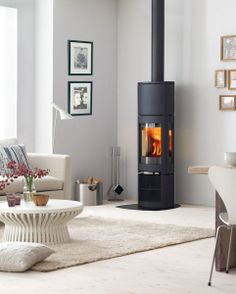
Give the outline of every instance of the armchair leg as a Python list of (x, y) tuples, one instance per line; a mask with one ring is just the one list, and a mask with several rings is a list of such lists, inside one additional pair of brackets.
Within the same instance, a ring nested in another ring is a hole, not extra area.
[(230, 231), (230, 235), (229, 244), (227, 257), (226, 272), (227, 274), (229, 271), (229, 263), (231, 250), (232, 238), (233, 232), (233, 228), (231, 225)]
[(208, 286), (211, 286), (211, 283), (213, 271), (215, 260), (216, 253), (218, 240), (219, 238), (220, 229), (223, 228), (227, 227), (225, 225), (221, 225), (217, 227), (216, 236), (215, 246), (213, 256), (211, 268), (209, 279), (208, 284)]

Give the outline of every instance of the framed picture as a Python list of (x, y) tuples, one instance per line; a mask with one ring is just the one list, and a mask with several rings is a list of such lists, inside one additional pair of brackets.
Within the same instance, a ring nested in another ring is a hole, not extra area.
[(232, 35), (228, 36), (222, 36), (221, 39), (221, 60), (224, 61), (232, 61), (236, 60), (236, 35)]
[(225, 88), (227, 83), (227, 71), (225, 70), (223, 70), (219, 69), (221, 70), (216, 70), (215, 73), (215, 87), (218, 88)]
[(70, 81), (69, 83), (68, 81), (68, 112), (72, 115), (76, 116), (77, 115), (91, 115), (92, 113), (92, 83), (91, 81), (75, 82)]
[(219, 96), (219, 109), (223, 111), (235, 111), (236, 109), (236, 96), (234, 95), (223, 95)]
[(228, 88), (231, 90), (235, 90), (236, 88), (236, 69), (231, 69), (233, 70), (229, 70), (228, 73)]
[(93, 69), (93, 42), (71, 40), (68, 41), (68, 71), (69, 75), (92, 75)]

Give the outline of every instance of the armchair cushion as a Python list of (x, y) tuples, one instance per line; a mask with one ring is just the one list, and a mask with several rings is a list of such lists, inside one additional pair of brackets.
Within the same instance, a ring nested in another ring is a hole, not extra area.
[[(63, 181), (55, 177), (51, 176), (48, 175), (42, 179), (36, 179), (34, 180), (35, 186), (37, 192), (49, 191), (53, 191), (62, 190), (63, 188)], [(20, 178), (15, 179), (13, 183), (12, 183), (3, 190), (0, 190), (0, 195), (3, 195), (7, 193), (22, 193), (23, 191), (24, 184), (23, 183), (23, 177), (18, 177)], [(0, 176), (0, 181), (5, 178)]]
[(19, 145), (0, 146), (0, 174), (4, 175), (8, 173), (11, 173), (11, 170), (6, 167), (7, 163), (11, 162), (9, 161), (14, 161), (19, 164), (21, 163), (25, 165), (28, 168), (30, 168), (28, 161), (28, 158), (26, 153), (25, 146), (22, 144), (17, 144)]
[(34, 180), (35, 186), (37, 192), (50, 191), (62, 190), (63, 188), (63, 181), (55, 177), (49, 175), (41, 179), (36, 179)]

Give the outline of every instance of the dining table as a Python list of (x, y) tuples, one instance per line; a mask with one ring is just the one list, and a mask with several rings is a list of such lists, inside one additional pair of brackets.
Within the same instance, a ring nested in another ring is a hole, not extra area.
[[(226, 229), (221, 231), (218, 242), (216, 252), (216, 271), (224, 271), (226, 267), (226, 264), (228, 248), (230, 232), (230, 230)], [(218, 216), (222, 212), (226, 212), (226, 209), (224, 203), (221, 198), (217, 191), (215, 191), (215, 232), (219, 225), (223, 224)], [(189, 166), (188, 169), (188, 174), (193, 175), (208, 175), (208, 173), (210, 166)], [(231, 268), (236, 267), (236, 227), (234, 230), (233, 228), (232, 248), (230, 256), (230, 260), (229, 267)]]

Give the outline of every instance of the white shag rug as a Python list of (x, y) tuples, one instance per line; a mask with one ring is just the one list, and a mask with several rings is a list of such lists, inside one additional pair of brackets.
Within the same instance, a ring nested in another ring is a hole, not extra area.
[(167, 246), (210, 237), (214, 236), (214, 230), (210, 229), (163, 224), (156, 224), (144, 222), (125, 220), (120, 220), (89, 216), (87, 217), (82, 217), (72, 220), (69, 224), (69, 231), (73, 242), (49, 246), (57, 251), (44, 261), (35, 265), (32, 270), (37, 271), (46, 272), (60, 269), (107, 259), (144, 251), (160, 248)]

